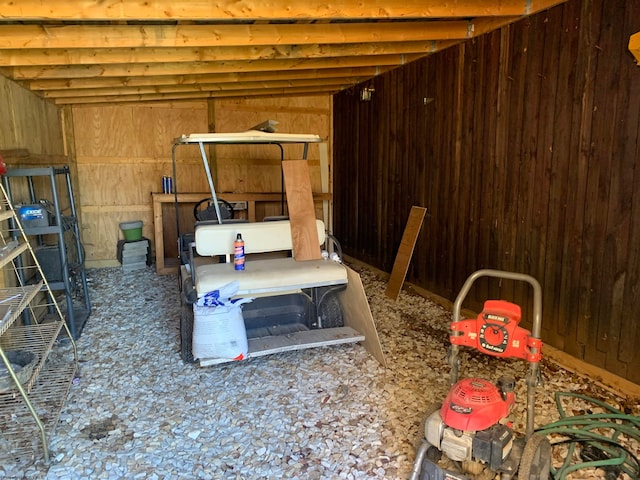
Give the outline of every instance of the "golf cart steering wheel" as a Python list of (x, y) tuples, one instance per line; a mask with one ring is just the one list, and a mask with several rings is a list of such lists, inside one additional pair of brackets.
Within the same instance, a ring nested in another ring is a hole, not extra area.
[[(193, 210), (193, 214), (196, 221), (214, 220), (218, 220), (215, 206), (211, 204), (214, 200), (213, 198), (209, 197), (203, 199), (196, 203)], [(223, 220), (229, 219), (233, 218), (234, 212), (233, 205), (224, 199), (218, 198), (218, 205), (220, 210), (220, 214)], [(201, 210), (200, 208), (203, 204), (207, 204), (207, 207)]]

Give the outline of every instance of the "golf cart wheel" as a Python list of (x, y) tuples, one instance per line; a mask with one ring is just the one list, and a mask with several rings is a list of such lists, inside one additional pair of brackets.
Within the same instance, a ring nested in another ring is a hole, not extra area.
[(320, 322), (321, 328), (332, 328), (344, 326), (344, 320), (341, 305), (335, 292), (329, 292), (323, 298), (318, 308), (318, 314), (320, 318)]
[(194, 318), (193, 305), (183, 301), (181, 303), (180, 334), (180, 353), (182, 360), (186, 363), (195, 363), (192, 351), (192, 345)]
[(546, 436), (539, 434), (533, 434), (527, 441), (524, 447), (518, 470), (518, 480), (548, 480), (550, 475), (551, 461), (551, 445)]

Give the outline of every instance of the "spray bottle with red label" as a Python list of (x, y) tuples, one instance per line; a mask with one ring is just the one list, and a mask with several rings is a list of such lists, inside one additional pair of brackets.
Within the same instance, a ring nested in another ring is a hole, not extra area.
[(234, 242), (234, 269), (239, 271), (245, 269), (245, 261), (244, 242), (239, 232), (235, 241)]

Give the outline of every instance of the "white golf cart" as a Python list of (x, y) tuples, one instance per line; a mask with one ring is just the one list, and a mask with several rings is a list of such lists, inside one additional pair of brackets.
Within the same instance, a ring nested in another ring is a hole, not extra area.
[[(174, 140), (172, 151), (174, 191), (177, 199), (179, 188), (175, 155), (176, 149), (186, 145), (198, 145), (212, 197), (199, 202), (194, 211), (196, 218), (193, 232), (178, 232), (181, 264), (179, 272), (181, 311), (181, 357), (186, 362), (198, 362), (201, 367), (232, 361), (238, 359), (215, 355), (209, 358), (194, 358), (194, 304), (200, 303), (207, 293), (218, 291), (231, 283), (237, 287), (229, 301), (250, 297), (252, 301), (241, 306), (248, 351), (243, 359), (287, 351), (331, 345), (359, 342), (384, 365), (384, 358), (374, 323), (359, 275), (340, 261), (340, 246), (330, 233), (324, 219), (316, 219), (317, 249), (334, 253), (315, 260), (296, 261), (290, 220), (284, 216), (255, 223), (231, 218), (233, 210), (216, 192), (205, 147), (221, 144), (274, 144), (283, 152), (288, 144), (303, 144), (305, 160), (310, 145), (318, 145), (326, 164), (326, 147), (318, 135), (284, 134), (251, 130), (238, 133), (213, 133), (184, 135)], [(233, 262), (234, 242), (238, 233), (242, 234), (248, 259), (244, 271), (235, 271)], [(204, 202), (206, 207), (199, 215), (197, 209)]]

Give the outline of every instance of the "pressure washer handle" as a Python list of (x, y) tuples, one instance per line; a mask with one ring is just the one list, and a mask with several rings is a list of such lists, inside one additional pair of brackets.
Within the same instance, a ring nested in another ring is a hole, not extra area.
[(533, 306), (532, 337), (539, 339), (541, 334), (541, 315), (542, 305), (541, 294), (542, 290), (538, 281), (532, 276), (525, 274), (489, 269), (483, 269), (473, 273), (467, 278), (454, 303), (453, 310), (453, 322), (460, 321), (460, 313), (462, 304), (474, 282), (478, 279), (484, 276), (528, 282), (533, 288), (534, 293)]

